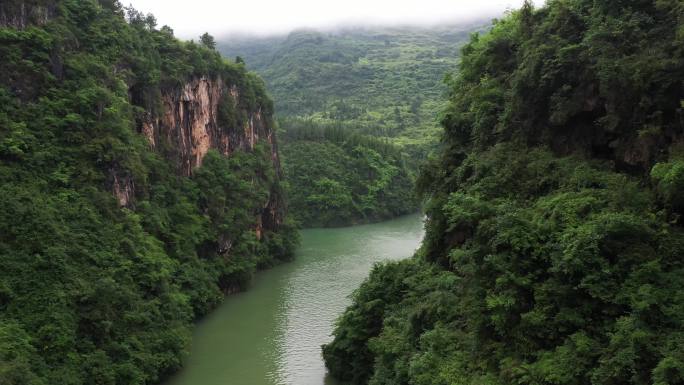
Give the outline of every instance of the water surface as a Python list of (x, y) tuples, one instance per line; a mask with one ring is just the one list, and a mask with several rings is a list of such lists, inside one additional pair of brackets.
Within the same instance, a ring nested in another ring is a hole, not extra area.
[(320, 346), (330, 341), (334, 322), (350, 303), (349, 296), (365, 278), (374, 263), (385, 260), (393, 260), (410, 257), (418, 246), (423, 235), (422, 216), (411, 215), (382, 223), (334, 229), (311, 229), (302, 231), (302, 242), (295, 261), (259, 273), (248, 291), (228, 297), (222, 305), (197, 325), (193, 337), (193, 347), (183, 370), (169, 381), (167, 385), (330, 385), (336, 383), (327, 375), (322, 359)]

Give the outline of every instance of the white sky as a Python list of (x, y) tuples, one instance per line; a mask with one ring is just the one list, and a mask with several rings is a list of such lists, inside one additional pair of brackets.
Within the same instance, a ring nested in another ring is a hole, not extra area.
[[(151, 12), (156, 16), (159, 26), (168, 25), (174, 29), (176, 35), (182, 38), (193, 38), (204, 32), (219, 36), (230, 33), (239, 33), (263, 35), (278, 33), (287, 33), (293, 29), (302, 27), (319, 28), (333, 28), (338, 26), (374, 24), (386, 25), (401, 24), (427, 25), (449, 22), (467, 21), (479, 17), (494, 17), (503, 13), (506, 9), (518, 8), (524, 0), (222, 0), (120, 0), (125, 5), (131, 4), (138, 10), (145, 13)], [(535, 4), (540, 4), (543, 0), (536, 0)]]

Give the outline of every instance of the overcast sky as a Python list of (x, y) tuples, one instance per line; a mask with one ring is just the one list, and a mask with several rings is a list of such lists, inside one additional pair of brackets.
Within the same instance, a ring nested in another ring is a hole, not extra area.
[(189, 0), (121, 0), (124, 5), (132, 4), (138, 11), (154, 13), (160, 26), (166, 24), (173, 28), (177, 36), (184, 38), (192, 38), (206, 31), (215, 36), (219, 36), (231, 33), (242, 33), (264, 35), (289, 32), (293, 29), (302, 27), (319, 28), (333, 28), (337, 26), (374, 24), (388, 25), (397, 24), (436, 24), (450, 22), (466, 21), (478, 17), (496, 17), (507, 9), (519, 7), (524, 0)]

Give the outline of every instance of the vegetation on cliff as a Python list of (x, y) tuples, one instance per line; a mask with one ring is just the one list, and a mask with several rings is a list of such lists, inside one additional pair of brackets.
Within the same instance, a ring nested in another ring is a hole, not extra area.
[[(238, 123), (241, 111), (258, 111), (268, 120), (273, 109), (260, 80), (239, 64), (225, 62), (202, 38), (203, 44), (176, 41), (169, 27), (156, 28), (154, 17), (121, 7), (117, 1), (67, 0), (25, 2), (26, 8), (48, 6), (50, 13), (38, 10), (39, 20), (0, 26), (0, 154), (0, 383), (10, 385), (67, 384), (151, 384), (178, 368), (190, 336), (191, 322), (218, 304), (224, 292), (242, 288), (258, 266), (265, 266), (290, 258), (297, 234), (286, 224), (261, 225), (265, 203), (282, 195), (269, 143), (261, 141), (249, 150), (237, 150), (228, 157), (209, 149), (200, 167), (184, 177), (166, 142), (157, 143), (153, 152), (146, 137), (135, 131), (147, 117), (162, 115), (161, 93), (177, 88), (193, 77), (220, 78), (239, 89), (238, 110), (224, 109), (222, 114)], [(11, 20), (12, 4), (3, 3), (3, 20)], [(241, 125), (223, 127), (243, 132)]]
[(684, 172), (684, 5), (678, 0), (607, 1), (603, 0), (556, 0), (535, 11), (529, 4), (495, 23), (489, 34), (473, 36), (463, 50), (459, 73), (449, 79), (450, 101), (444, 119), (443, 151), (423, 171), (418, 184), (428, 199), (426, 235), (421, 251), (411, 260), (377, 266), (355, 295), (353, 303), (338, 322), (334, 341), (324, 347), (325, 362), (333, 374), (357, 384), (681, 384), (684, 380), (684, 231), (682, 227)]

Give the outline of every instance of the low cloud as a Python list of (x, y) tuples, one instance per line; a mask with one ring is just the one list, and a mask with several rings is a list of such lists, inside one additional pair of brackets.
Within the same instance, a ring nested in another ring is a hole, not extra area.
[(137, 10), (147, 13), (154, 13), (160, 25), (168, 25), (174, 29), (177, 36), (184, 38), (194, 38), (205, 31), (217, 36), (237, 34), (268, 35), (286, 33), (297, 28), (309, 28), (324, 29), (349, 25), (424, 25), (463, 22), (484, 17), (497, 17), (508, 9), (519, 8), (523, 0), (344, 0), (231, 0), (227, 1), (207, 0), (180, 1), (174, 0), (129, 0)]

